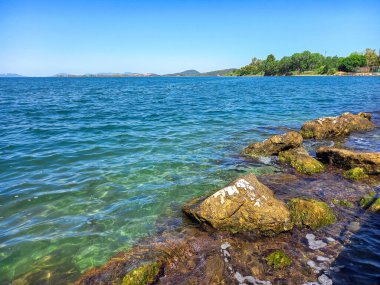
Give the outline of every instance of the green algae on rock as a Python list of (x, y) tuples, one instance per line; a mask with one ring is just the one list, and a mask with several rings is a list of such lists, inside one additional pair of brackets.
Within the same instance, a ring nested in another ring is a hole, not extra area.
[(369, 210), (373, 212), (380, 212), (380, 198), (376, 198), (376, 192), (372, 191), (371, 192), (364, 196), (360, 199), (360, 205), (364, 208)]
[(154, 283), (157, 279), (160, 272), (161, 263), (159, 262), (151, 262), (153, 263), (148, 263), (137, 268), (131, 271), (124, 276), (122, 283), (122, 285), (149, 285)]
[(252, 174), (248, 174), (237, 179), (224, 188), (205, 198), (198, 198), (184, 205), (183, 210), (186, 214), (200, 222), (210, 225), (215, 229), (224, 230), (232, 232), (252, 232), (262, 235), (273, 235), (285, 231), (291, 230), (293, 226), (291, 219), (290, 213), (285, 203), (275, 198), (273, 192), (266, 186), (257, 180), (256, 176)]
[(367, 118), (371, 118), (371, 115), (368, 113), (361, 113), (356, 115), (349, 113), (345, 113), (340, 116), (336, 117), (329, 117), (321, 118), (309, 121), (303, 124), (301, 128), (300, 133), (304, 139), (323, 139), (340, 137), (344, 137), (348, 136), (351, 132), (356, 131), (368, 131), (374, 129), (375, 125)]
[(349, 208), (353, 208), (354, 206), (355, 205), (351, 202), (347, 200), (343, 200), (333, 199), (332, 202), (334, 205), (338, 205)]
[(277, 155), (279, 152), (301, 146), (303, 142), (303, 138), (299, 133), (294, 131), (289, 132), (284, 134), (279, 135), (275, 135), (267, 139), (262, 142), (257, 142), (250, 145), (243, 150), (242, 154), (251, 157), (264, 156)]
[(336, 218), (332, 210), (325, 202), (319, 201), (313, 199), (305, 198), (293, 198), (288, 203), (294, 224), (301, 227), (305, 226), (315, 230), (322, 227), (335, 223)]
[(273, 252), (266, 257), (267, 264), (274, 267), (274, 269), (278, 269), (286, 267), (291, 265), (292, 263), (292, 261), (288, 255), (282, 250), (277, 250)]
[(344, 176), (352, 180), (361, 180), (369, 177), (368, 176), (364, 171), (363, 168), (357, 167), (356, 167), (344, 172)]
[(380, 173), (380, 152), (358, 152), (345, 149), (336, 148), (332, 147), (319, 147), (316, 151), (317, 156), (322, 162), (337, 166), (337, 167), (348, 170), (354, 168), (358, 167), (362, 168), (365, 174), (374, 175)]
[(285, 151), (279, 153), (279, 161), (285, 163), (289, 163), (293, 167), (300, 173), (311, 175), (317, 173), (324, 171), (324, 165), (320, 162), (309, 155), (309, 154), (303, 147), (299, 147)]

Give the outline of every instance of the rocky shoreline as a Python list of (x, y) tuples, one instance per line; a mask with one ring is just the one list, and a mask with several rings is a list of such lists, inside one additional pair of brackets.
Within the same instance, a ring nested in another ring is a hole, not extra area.
[(192, 225), (145, 239), (127, 252), (121, 252), (102, 267), (88, 270), (75, 284), (250, 284), (333, 284), (329, 272), (340, 269), (333, 266), (334, 261), (371, 211), (380, 213), (380, 200), (377, 196), (376, 187), (380, 180), (380, 153), (364, 153), (341, 148), (339, 142), (333, 147), (321, 146), (316, 149), (316, 157), (312, 157), (303, 146), (304, 140), (340, 140), (355, 132), (371, 131), (375, 128), (369, 113), (345, 113), (340, 116), (316, 119), (305, 123), (298, 132), (293, 131), (251, 144), (241, 154), (255, 160), (261, 157), (276, 157), (284, 169), (283, 173), (263, 175), (259, 177), (249, 174), (239, 177), (228, 185), (209, 196), (195, 198), (184, 205), (183, 210), (186, 215), (196, 222)]

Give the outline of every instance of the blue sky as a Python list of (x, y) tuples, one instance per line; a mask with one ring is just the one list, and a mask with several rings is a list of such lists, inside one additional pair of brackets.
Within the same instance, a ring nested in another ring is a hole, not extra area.
[(232, 67), (240, 67), (249, 63), (252, 57), (264, 58), (267, 54), (272, 53), (278, 58), (297, 52), (308, 50), (324, 54), (345, 56), (354, 51), (362, 51), (367, 47), (380, 49), (380, 0), (344, 1), (321, 0), (285, 1), (221, 0), (163, 1), (159, 0), (93, 1), (72, 0), (60, 1), (38, 1), (0, 0), (0, 73), (17, 73), (32, 76), (49, 76), (60, 72), (75, 73), (120, 72), (151, 72), (160, 74), (192, 69), (207, 71)]

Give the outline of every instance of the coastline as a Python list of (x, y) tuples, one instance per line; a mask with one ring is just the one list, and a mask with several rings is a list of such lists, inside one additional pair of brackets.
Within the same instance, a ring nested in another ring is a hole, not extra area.
[[(104, 265), (87, 271), (75, 284), (119, 284), (135, 284), (137, 279), (142, 284), (196, 284), (229, 284), (246, 282), (252, 284), (275, 284), (283, 282), (302, 284), (332, 284), (332, 270), (339, 270), (339, 265), (334, 265), (340, 254), (362, 226), (365, 227), (371, 213), (361, 206), (362, 198), (375, 190), (380, 181), (380, 174), (372, 175), (362, 181), (347, 178), (339, 165), (325, 165), (326, 169), (319, 173), (311, 174), (316, 182), (310, 182), (310, 172), (306, 175), (284, 165), (280, 173), (259, 175), (259, 181), (274, 191), (279, 199), (290, 202), (293, 197), (306, 197), (323, 201), (331, 207), (337, 218), (332, 224), (323, 226), (318, 230), (308, 227), (299, 227), (275, 235), (263, 236), (256, 233), (222, 230), (218, 230), (209, 222), (205, 223), (202, 217), (197, 214), (194, 219), (196, 223), (173, 230), (165, 231), (155, 236), (143, 239), (127, 252), (121, 252)], [(276, 268), (269, 263), (268, 255), (282, 251), (290, 261), (287, 266)], [(357, 118), (364, 122), (372, 116), (367, 113), (360, 113), (363, 118)], [(200, 201), (197, 197), (194, 202), (204, 201), (204, 196)], [(209, 197), (213, 197), (226, 187)], [(265, 145), (264, 150), (269, 148)]]

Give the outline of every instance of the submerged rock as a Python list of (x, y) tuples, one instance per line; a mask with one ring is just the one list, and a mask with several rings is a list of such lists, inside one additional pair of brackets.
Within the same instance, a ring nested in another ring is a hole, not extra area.
[(313, 199), (293, 198), (288, 203), (292, 218), (294, 224), (301, 227), (305, 226), (315, 230), (321, 227), (329, 225), (335, 223), (336, 218), (332, 210), (325, 202), (319, 201)]
[(324, 139), (338, 137), (343, 137), (348, 136), (351, 132), (358, 131), (368, 131), (374, 129), (375, 125), (370, 121), (371, 115), (368, 113), (361, 113), (356, 115), (349, 113), (345, 113), (340, 116), (336, 117), (329, 117), (321, 118), (309, 121), (303, 124), (301, 128), (300, 133), (304, 139), (308, 139), (312, 138), (317, 139)]
[(292, 260), (290, 258), (283, 250), (277, 250), (273, 252), (266, 257), (267, 264), (274, 267), (274, 269), (278, 269), (286, 267), (292, 264)]
[(325, 163), (331, 164), (344, 169), (351, 169), (356, 167), (360, 167), (366, 174), (380, 174), (380, 152), (367, 152), (369, 153), (351, 151), (349, 150), (331, 147), (319, 147), (316, 152), (318, 158)]
[(364, 171), (363, 169), (359, 167), (356, 167), (344, 172), (344, 176), (352, 180), (360, 180), (364, 179), (369, 177), (368, 176)]
[(360, 199), (360, 205), (364, 208), (369, 210), (373, 212), (380, 212), (380, 198), (376, 198), (376, 192), (372, 191), (370, 193), (364, 196)]
[(293, 226), (291, 220), (290, 213), (285, 203), (275, 198), (273, 192), (266, 186), (258, 181), (255, 175), (248, 174), (234, 181), (226, 187), (216, 192), (212, 195), (206, 198), (196, 199), (186, 204), (183, 209), (186, 214), (202, 223), (206, 223), (216, 229), (227, 230), (233, 232), (253, 232), (264, 235), (273, 235), (281, 232), (290, 230)]
[(354, 204), (350, 201), (347, 200), (343, 200), (333, 199), (332, 202), (334, 205), (339, 205), (343, 207), (352, 208), (354, 207)]
[(122, 285), (148, 285), (152, 284), (156, 281), (157, 281), (160, 271), (161, 264), (158, 262), (153, 262), (140, 266), (140, 267), (133, 270), (126, 274), (124, 278), (123, 277)]
[(320, 162), (309, 155), (309, 153), (302, 147), (291, 149), (286, 151), (280, 152), (279, 157), (280, 161), (285, 163), (289, 163), (293, 167), (299, 172), (305, 174), (312, 174), (322, 172), (324, 169), (324, 165)]
[(243, 150), (243, 154), (247, 156), (255, 157), (260, 156), (264, 156), (277, 155), (279, 152), (301, 146), (303, 142), (303, 138), (299, 133), (294, 131), (289, 132), (281, 135), (276, 135), (271, 137), (267, 139), (262, 142), (257, 142), (250, 145)]

